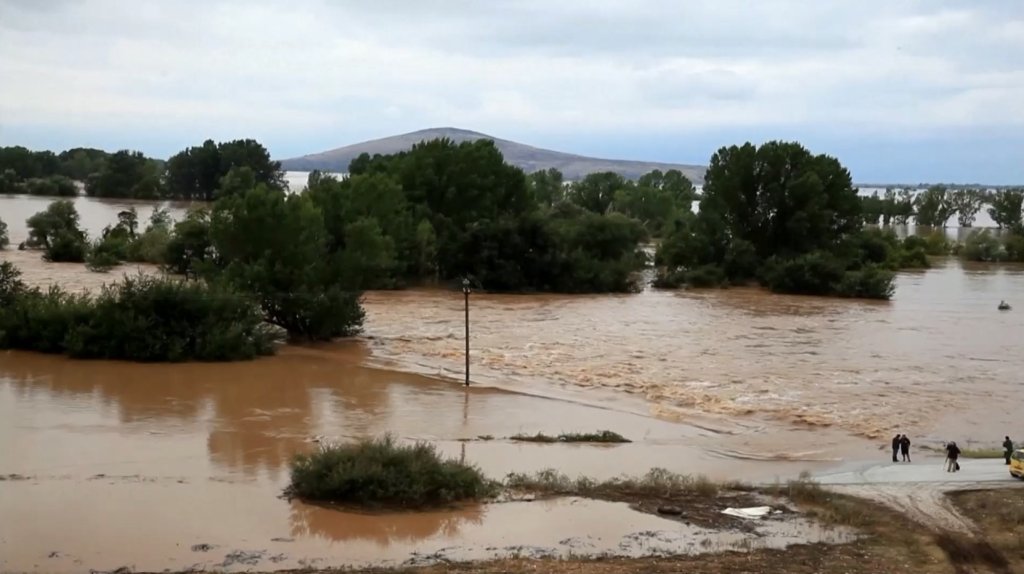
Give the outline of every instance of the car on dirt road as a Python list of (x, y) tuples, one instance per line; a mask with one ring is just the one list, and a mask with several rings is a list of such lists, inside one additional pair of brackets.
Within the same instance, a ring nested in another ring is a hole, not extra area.
[(1024, 479), (1024, 449), (1017, 449), (1011, 454), (1010, 467), (1009, 471), (1011, 475), (1016, 478)]

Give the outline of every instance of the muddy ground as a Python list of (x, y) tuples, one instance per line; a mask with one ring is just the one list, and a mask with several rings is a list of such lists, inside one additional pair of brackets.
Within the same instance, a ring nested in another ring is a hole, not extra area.
[[(951, 532), (919, 523), (906, 514), (880, 503), (828, 491), (809, 483), (796, 483), (757, 492), (726, 494), (730, 503), (774, 501), (779, 506), (784, 495), (798, 512), (830, 528), (855, 528), (861, 535), (853, 542), (842, 544), (801, 544), (784, 549), (737, 549), (705, 554), (632, 558), (552, 559), (527, 556), (478, 562), (451, 562), (442, 560), (406, 567), (332, 570), (281, 570), (290, 573), (323, 572), (345, 572), (351, 574), (438, 574), (450, 572), (466, 574), (561, 573), (602, 574), (696, 572), (714, 574), (856, 574), (916, 573), (931, 574), (1010, 574), (1024, 571), (1024, 489), (969, 490), (949, 494), (949, 507), (971, 519), (971, 532)], [(718, 497), (701, 499), (690, 494), (676, 497), (638, 495), (631, 502), (632, 507), (654, 513), (667, 504), (687, 510), (678, 520), (685, 521), (687, 516), (706, 518), (722, 504)], [(609, 492), (606, 497), (622, 499), (627, 495)], [(730, 528), (729, 522), (720, 522), (719, 527)]]

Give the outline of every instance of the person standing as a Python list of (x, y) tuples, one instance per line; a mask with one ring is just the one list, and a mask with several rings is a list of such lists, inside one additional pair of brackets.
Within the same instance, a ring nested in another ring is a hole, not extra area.
[(1005, 462), (1009, 466), (1011, 458), (1014, 450), (1014, 444), (1007, 435), (1003, 443)]
[(898, 456), (900, 448), (901, 440), (901, 435), (897, 433), (892, 440), (892, 462), (898, 462)]
[(958, 459), (959, 455), (961, 452), (955, 442), (951, 442), (946, 445), (947, 457), (946, 461), (947, 463), (947, 472), (955, 472), (959, 470)]
[(909, 452), (911, 443), (909, 438), (904, 434), (900, 440), (900, 449), (902, 456), (902, 460), (905, 462), (911, 462)]

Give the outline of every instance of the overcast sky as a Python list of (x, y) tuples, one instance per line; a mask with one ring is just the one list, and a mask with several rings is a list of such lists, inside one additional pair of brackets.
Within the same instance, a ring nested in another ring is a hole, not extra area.
[(704, 163), (717, 147), (749, 140), (797, 139), (815, 151), (837, 155), (859, 182), (932, 181), (1024, 183), (1024, 0), (556, 0), (163, 0), (0, 0), (0, 144), (56, 149), (78, 146), (137, 149), (162, 158), (205, 139), (258, 138), (280, 159), (427, 127), (456, 126), (543, 147), (606, 157)]

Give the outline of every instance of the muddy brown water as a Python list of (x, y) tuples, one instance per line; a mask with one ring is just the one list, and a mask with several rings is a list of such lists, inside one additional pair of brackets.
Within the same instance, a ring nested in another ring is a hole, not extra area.
[[(1020, 312), (996, 312), (999, 299), (1024, 306), (1024, 271), (1022, 267), (970, 265), (947, 259), (928, 272), (900, 274), (895, 299), (886, 303), (780, 296), (749, 289), (581, 297), (471, 295), (473, 388), (463, 389), (462, 294), (438, 289), (366, 294), (366, 335), (352, 342), (282, 349), (277, 356), (246, 363), (167, 365), (85, 362), (19, 352), (0, 353), (0, 474), (28, 477), (0, 482), (0, 570), (74, 571), (132, 565), (144, 569), (224, 566), (233, 569), (402, 562), (441, 552), (444, 558), (569, 551), (560, 541), (574, 537), (589, 541), (573, 553), (605, 553), (635, 532), (664, 530), (623, 506), (581, 501), (475, 507), (446, 512), (385, 517), (344, 513), (280, 500), (290, 456), (316, 447), (315, 438), (340, 441), (392, 431), (403, 440), (430, 440), (446, 453), (478, 464), (491, 476), (548, 468), (600, 477), (642, 473), (653, 467), (763, 482), (873, 458), (890, 432), (908, 432), (917, 444), (948, 439), (998, 442), (1015, 428), (1019, 374), (1024, 368)], [(90, 291), (126, 272), (156, 272), (152, 267), (122, 267), (109, 274), (90, 273), (78, 264), (44, 264), (37, 253), (7, 250), (0, 257), (18, 263), (30, 282)], [(587, 431), (608, 428), (635, 441), (622, 446), (536, 445), (501, 440), (515, 433)], [(130, 203), (148, 217), (147, 204), (78, 198), (83, 223), (94, 235)], [(43, 209), (49, 199), (0, 197), (0, 217), (9, 223), (14, 242), (25, 238), (17, 220)], [(705, 534), (690, 532), (671, 546), (682, 549)]]

